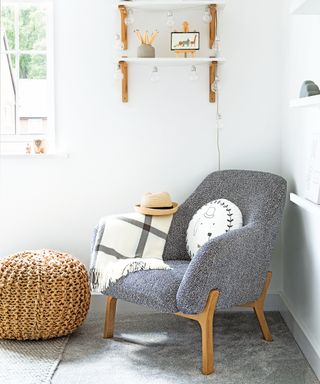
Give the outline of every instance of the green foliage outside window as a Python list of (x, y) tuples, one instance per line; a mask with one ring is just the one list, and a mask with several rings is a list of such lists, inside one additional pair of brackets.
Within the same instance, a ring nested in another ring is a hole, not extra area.
[(1, 11), (1, 25), (6, 34), (7, 39), (8, 43), (8, 49), (12, 50), (15, 49), (15, 15), (14, 8), (10, 6), (2, 6)]
[(46, 50), (46, 12), (43, 8), (34, 6), (22, 6), (16, 9), (14, 6), (3, 6), (1, 9), (1, 22), (2, 26), (5, 31), (8, 43), (8, 50), (15, 50), (16, 29), (15, 31), (15, 13), (18, 12), (19, 22), (19, 50), (30, 51), (30, 54), (21, 54), (19, 66), (21, 79), (46, 79), (47, 71), (46, 55), (40, 54), (32, 54), (33, 50), (41, 51)]

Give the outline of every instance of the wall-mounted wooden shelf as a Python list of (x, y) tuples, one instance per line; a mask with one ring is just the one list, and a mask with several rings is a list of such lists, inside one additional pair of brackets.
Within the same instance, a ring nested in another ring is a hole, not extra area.
[[(128, 28), (125, 21), (130, 9), (137, 9), (167, 11), (181, 9), (201, 7), (208, 7), (211, 17), (211, 21), (209, 24), (209, 48), (213, 50), (216, 39), (218, 22), (218, 9), (222, 9), (227, 4), (225, 0), (177, 0), (178, 1), (159, 0), (145, 1), (135, 0), (129, 1), (122, 1), (118, 3), (118, 8), (120, 12), (121, 22), (121, 39), (124, 51), (128, 49)], [(187, 57), (183, 58), (173, 57), (149, 58), (136, 58), (123, 56), (119, 60), (119, 66), (123, 74), (122, 85), (122, 100), (124, 103), (128, 102), (128, 64), (142, 64), (155, 66), (166, 65), (174, 66), (179, 65), (190, 65), (209, 64), (209, 102), (213, 104), (216, 100), (216, 93), (213, 86), (216, 79), (217, 67), (218, 63), (225, 62), (224, 58), (207, 57), (191, 58)]]
[(292, 108), (296, 108), (315, 107), (320, 107), (320, 95), (317, 95), (313, 96), (301, 98), (299, 98), (292, 100), (291, 99), (290, 106)]
[(174, 1), (170, 2), (166, 1), (123, 1), (118, 3), (118, 8), (120, 13), (121, 23), (121, 40), (123, 45), (123, 49), (126, 50), (128, 49), (128, 28), (125, 22), (125, 20), (128, 14), (128, 9), (160, 10), (170, 10), (190, 8), (205, 6), (209, 7), (210, 13), (212, 17), (212, 20), (209, 24), (209, 48), (213, 50), (217, 31), (217, 12), (218, 8), (223, 8), (225, 5), (225, 0), (203, 1), (204, 0), (194, 1), (190, 1)]
[(291, 14), (298, 15), (319, 15), (320, 13), (320, 1), (318, 0), (296, 0), (293, 5), (291, 9)]
[(225, 58), (219, 57), (218, 58), (210, 57), (181, 58), (173, 57), (165, 57), (147, 58), (125, 57), (121, 57), (118, 61), (124, 61), (128, 63), (132, 63), (145, 65), (168, 66), (177, 66), (194, 65), (198, 65), (205, 64), (213, 62), (218, 62), (222, 63), (225, 62)]
[(119, 66), (121, 70), (123, 75), (122, 84), (122, 102), (127, 103), (128, 101), (128, 64), (139, 64), (151, 66), (181, 66), (192, 65), (209, 64), (209, 103), (215, 103), (216, 99), (216, 94), (212, 86), (215, 82), (218, 63), (226, 62), (224, 58), (212, 58), (208, 57), (190, 58), (179, 58), (175, 57), (169, 58), (165, 57), (155, 58), (138, 58), (121, 57), (119, 60)]
[(295, 204), (308, 211), (309, 212), (317, 214), (320, 214), (320, 205), (318, 205), (310, 201), (299, 196), (294, 193), (291, 193), (290, 196), (290, 201)]
[(124, 6), (127, 8), (135, 9), (154, 10), (162, 11), (169, 10), (173, 10), (193, 8), (215, 4), (219, 9), (223, 9), (226, 4), (225, 0), (211, 0), (187, 1), (189, 0), (183, 1), (160, 1), (156, 0), (146, 1), (142, 1), (136, 0), (138, 1), (122, 1), (117, 4), (120, 6)]

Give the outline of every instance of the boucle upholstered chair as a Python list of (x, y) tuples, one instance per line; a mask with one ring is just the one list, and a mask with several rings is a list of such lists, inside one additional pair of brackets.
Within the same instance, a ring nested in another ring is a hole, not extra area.
[[(213, 345), (213, 319), (215, 310), (228, 308), (241, 305), (254, 308), (265, 340), (273, 341), (264, 314), (264, 303), (272, 273), (268, 271), (272, 253), (278, 234), (286, 196), (286, 180), (273, 174), (251, 171), (228, 170), (210, 174), (180, 208), (174, 217), (168, 236), (163, 258), (170, 266), (172, 270), (160, 270), (144, 271), (132, 273), (110, 286), (105, 292), (107, 303), (104, 333), (105, 338), (113, 338), (116, 304), (116, 300), (121, 299), (150, 307), (161, 312), (167, 312), (195, 320), (200, 324), (202, 335), (202, 373), (207, 374), (214, 372)], [(191, 261), (186, 249), (186, 233), (189, 222), (196, 211), (205, 204), (218, 198), (225, 198), (235, 203), (242, 211), (244, 223), (243, 229), (234, 230), (213, 239), (202, 247)]]

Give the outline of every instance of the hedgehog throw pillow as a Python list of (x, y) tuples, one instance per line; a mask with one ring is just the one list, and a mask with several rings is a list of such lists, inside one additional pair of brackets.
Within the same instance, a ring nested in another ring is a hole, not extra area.
[(225, 199), (219, 199), (208, 203), (199, 209), (194, 215), (188, 226), (187, 235), (187, 249), (191, 259), (205, 243), (216, 237), (235, 229), (241, 228), (243, 224), (242, 214), (239, 208), (233, 203)]

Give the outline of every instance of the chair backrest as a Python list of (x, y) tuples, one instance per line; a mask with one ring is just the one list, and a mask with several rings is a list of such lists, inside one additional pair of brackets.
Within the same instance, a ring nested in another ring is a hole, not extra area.
[(163, 256), (165, 260), (175, 259), (176, 260), (186, 260), (190, 259), (186, 249), (186, 234), (189, 223), (195, 213), (205, 204), (216, 199), (223, 198), (227, 199), (236, 204), (242, 212), (244, 225), (252, 224), (260, 226), (268, 235), (265, 239), (270, 239), (270, 234), (276, 237), (279, 229), (286, 197), (286, 181), (281, 177), (273, 174), (255, 171), (237, 170), (227, 170), (218, 172), (211, 173), (179, 208), (178, 212), (174, 216), (173, 222), (169, 232), (166, 245)]

